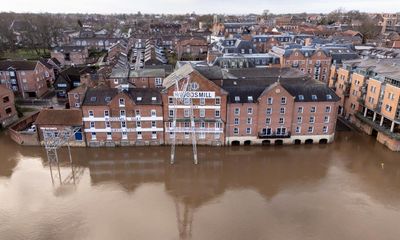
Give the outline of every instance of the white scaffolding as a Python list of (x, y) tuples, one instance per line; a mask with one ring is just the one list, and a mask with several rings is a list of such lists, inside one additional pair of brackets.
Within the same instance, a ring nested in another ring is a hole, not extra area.
[[(59, 129), (46, 129), (46, 128), (42, 130), (45, 148), (46, 152), (51, 175), (52, 183), (55, 184), (55, 179), (54, 181), (55, 175), (59, 180), (60, 185), (71, 183), (76, 184), (76, 180), (83, 172), (82, 168), (77, 170), (73, 167), (72, 158), (69, 141), (71, 137), (75, 135), (81, 128), (76, 128), (66, 128), (61, 130)], [(71, 174), (67, 176), (63, 181), (60, 169), (58, 153), (58, 149), (65, 145), (67, 146), (69, 159), (71, 166), (71, 170), (72, 168)], [(53, 165), (56, 165), (58, 174), (53, 174)]]
[(176, 136), (179, 131), (176, 126), (177, 118), (177, 109), (178, 111), (177, 105), (187, 103), (185, 102), (190, 102), (189, 108), (190, 120), (190, 127), (187, 131), (191, 136), (192, 140), (193, 152), (194, 163), (198, 165), (197, 150), (196, 132), (195, 128), (194, 113), (193, 100), (191, 97), (190, 91), (192, 91), (191, 86), (191, 79), (189, 74), (183, 80), (182, 84), (179, 86), (179, 79), (175, 77), (175, 90), (177, 94), (173, 98), (174, 109), (173, 112), (173, 119), (172, 126), (170, 130), (170, 134), (172, 134), (171, 155), (171, 164), (174, 164), (175, 160)]

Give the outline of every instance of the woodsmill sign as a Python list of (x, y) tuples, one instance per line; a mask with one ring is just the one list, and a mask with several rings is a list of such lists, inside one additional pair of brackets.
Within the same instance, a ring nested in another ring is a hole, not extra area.
[(203, 91), (190, 91), (186, 92), (180, 91), (174, 91), (174, 98), (198, 98), (211, 99), (215, 98), (215, 92)]

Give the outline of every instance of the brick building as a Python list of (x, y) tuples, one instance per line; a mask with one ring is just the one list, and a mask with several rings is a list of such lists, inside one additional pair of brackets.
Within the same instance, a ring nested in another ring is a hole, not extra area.
[(14, 97), (14, 93), (9, 89), (1, 85), (0, 86), (0, 127), (5, 127), (9, 125), (18, 118), (16, 108), (15, 110)]
[(82, 46), (60, 46), (62, 47), (57, 47), (52, 50), (51, 53), (51, 57), (57, 59), (60, 63), (62, 66), (79, 65), (85, 64), (87, 59), (89, 56), (88, 50), (86, 47)]
[(163, 127), (162, 101), (160, 92), (155, 89), (132, 89), (120, 90), (114, 88), (99, 87), (95, 88), (89, 88), (86, 93), (82, 106), (83, 119), (84, 123), (84, 130), (86, 137), (88, 146), (120, 146), (143, 145), (159, 145), (164, 143)]
[(23, 98), (37, 98), (43, 96), (48, 90), (47, 83), (54, 80), (50, 70), (44, 65), (39, 61), (28, 61), (24, 60), (18, 61), (8, 61), (0, 61), (0, 83), (13, 91), (14, 93), (19, 95)]
[(331, 65), (332, 59), (328, 52), (318, 48), (308, 48), (304, 47), (300, 48), (293, 48), (291, 47), (287, 48), (273, 47), (272, 53), (273, 52), (277, 54), (281, 57), (281, 67), (289, 67), (296, 68), (303, 72), (307, 74), (313, 79), (318, 80), (324, 82), (328, 82), (329, 72)]
[(206, 39), (201, 37), (190, 37), (192, 38), (187, 38), (179, 39), (175, 47), (175, 50), (177, 55), (177, 59), (180, 60), (206, 60), (207, 58), (208, 44)]
[[(228, 145), (233, 144), (280, 144), (325, 143), (332, 142), (334, 138), (339, 99), (337, 95), (324, 84), (313, 80), (305, 80), (304, 77), (288, 76), (287, 77), (252, 77), (227, 80), (223, 80), (223, 88), (229, 92), (226, 142)], [(264, 69), (265, 76), (273, 75), (273, 72), (269, 69)]]
[(342, 108), (341, 114), (355, 124), (367, 134), (375, 136), (378, 141), (394, 151), (400, 151), (400, 59), (363, 59), (361, 60), (352, 60), (344, 62), (342, 67), (338, 68), (337, 73), (337, 79), (333, 78), (332, 86), (343, 99), (340, 103)]
[[(226, 121), (227, 92), (214, 82), (208, 79), (199, 72), (193, 68), (190, 64), (186, 64), (167, 77), (162, 85), (166, 88), (162, 92), (164, 113), (165, 143), (170, 145), (173, 134), (173, 121), (174, 115), (176, 115), (177, 123), (175, 136), (177, 144), (191, 144), (190, 131), (191, 127), (194, 127), (196, 134), (198, 144), (203, 145), (223, 145), (225, 137), (224, 129)], [(188, 100), (180, 103), (175, 96), (179, 96), (179, 92), (176, 91), (175, 80), (180, 86), (188, 77), (190, 80), (190, 86), (193, 92), (192, 103)], [(195, 126), (191, 126), (190, 109), (191, 104), (193, 105)]]

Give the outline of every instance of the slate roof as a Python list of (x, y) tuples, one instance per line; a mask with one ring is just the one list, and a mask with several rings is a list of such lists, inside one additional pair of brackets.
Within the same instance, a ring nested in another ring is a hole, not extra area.
[(45, 109), (41, 110), (35, 122), (36, 124), (41, 125), (50, 125), (71, 126), (78, 126), (82, 125), (82, 112), (81, 110), (69, 109)]
[(10, 67), (11, 67), (17, 70), (33, 70), (36, 68), (37, 62), (37, 61), (18, 60), (7, 60), (3, 61), (0, 61), (0, 71), (5, 71)]
[[(84, 106), (103, 106), (108, 105), (111, 100), (119, 93), (119, 90), (115, 88), (101, 87), (95, 88), (89, 88), (86, 93), (83, 103)], [(162, 105), (162, 99), (160, 91), (158, 89), (142, 88), (130, 88), (126, 91), (124, 91), (136, 104), (141, 105)], [(152, 99), (155, 97), (155, 100)]]
[(131, 70), (129, 76), (130, 77), (157, 77), (164, 78), (166, 75), (165, 70), (161, 68), (157, 68), (159, 69), (147, 69)]

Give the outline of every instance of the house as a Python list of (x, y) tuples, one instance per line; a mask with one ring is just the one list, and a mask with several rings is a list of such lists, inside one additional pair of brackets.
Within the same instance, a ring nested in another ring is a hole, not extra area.
[(84, 46), (62, 46), (60, 47), (55, 47), (51, 52), (51, 58), (54, 58), (63, 66), (80, 65), (85, 64), (87, 59), (89, 56), (88, 49)]
[(91, 67), (70, 67), (60, 72), (57, 78), (54, 83), (54, 88), (58, 98), (66, 98), (69, 91), (83, 84), (89, 86), (93, 86), (95, 85), (94, 81), (97, 79), (96, 74), (96, 70)]
[(48, 92), (48, 82), (53, 82), (51, 71), (52, 71), (39, 61), (13, 60), (7, 60), (3, 61), (0, 61), (0, 83), (10, 89), (16, 94), (24, 98), (39, 98)]
[(208, 44), (206, 39), (201, 37), (191, 37), (189, 38), (183, 38), (179, 39), (175, 47), (175, 50), (177, 55), (177, 59), (180, 60), (204, 60), (207, 58)]
[(17, 119), (18, 119), (18, 115), (15, 107), (14, 98), (14, 92), (4, 86), (0, 85), (0, 128), (2, 128), (6, 127), (12, 123)]

